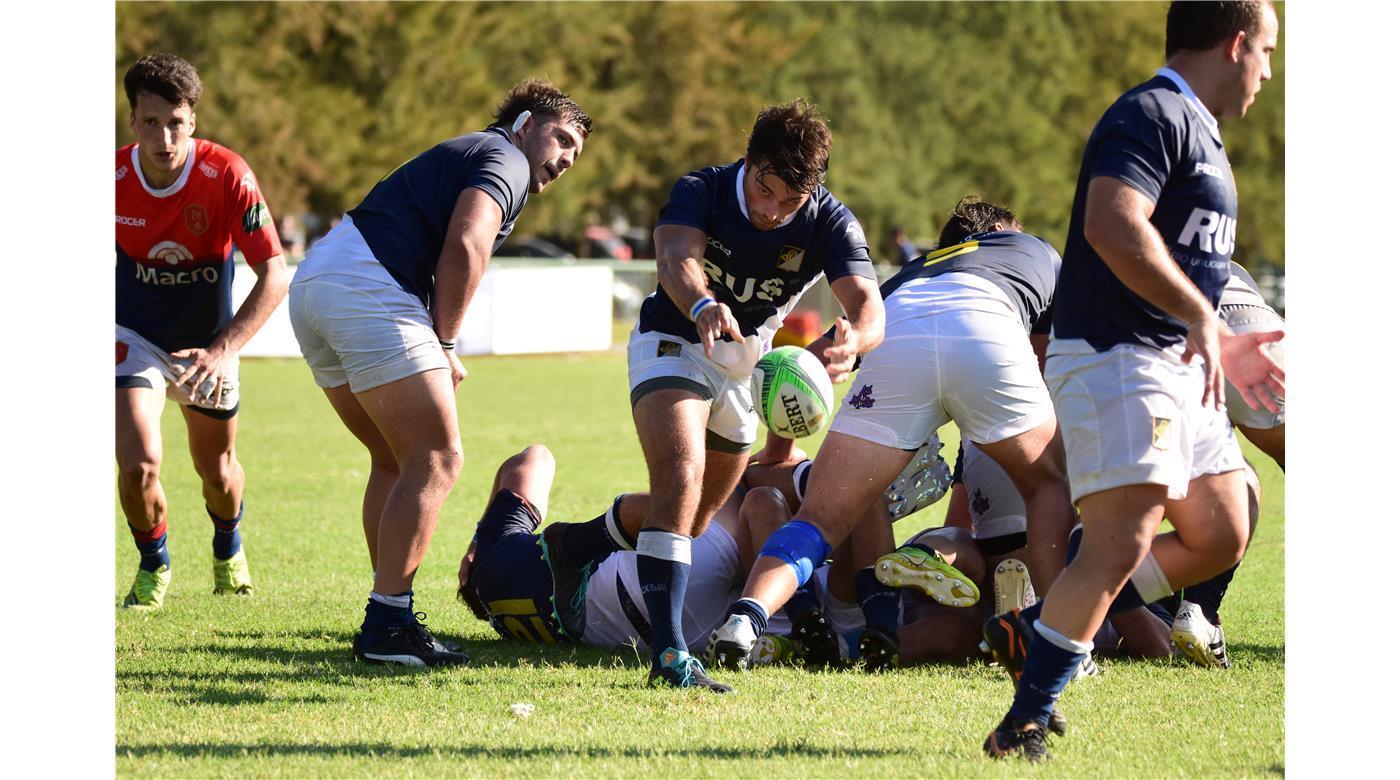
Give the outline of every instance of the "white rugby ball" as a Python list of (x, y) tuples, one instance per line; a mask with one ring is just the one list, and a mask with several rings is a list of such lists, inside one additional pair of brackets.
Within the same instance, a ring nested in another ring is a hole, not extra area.
[(751, 392), (759, 418), (768, 429), (780, 437), (791, 439), (803, 438), (821, 431), (831, 419), (834, 400), (832, 385), (825, 368), (816, 356), (804, 349), (793, 346), (775, 348), (759, 359), (751, 376)]

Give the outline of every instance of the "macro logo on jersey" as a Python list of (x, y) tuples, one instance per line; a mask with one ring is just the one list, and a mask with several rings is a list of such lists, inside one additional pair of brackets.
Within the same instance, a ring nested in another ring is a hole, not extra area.
[(186, 207), (184, 213), (186, 224), (190, 231), (196, 235), (202, 235), (209, 226), (209, 220), (207, 212), (200, 204), (193, 204)]
[(779, 261), (778, 268), (786, 272), (795, 273), (799, 271), (803, 260), (805, 256), (805, 251), (801, 248), (790, 245), (784, 245), (779, 255)]
[(261, 227), (270, 222), (270, 216), (267, 207), (261, 200), (248, 207), (243, 216), (243, 229), (245, 233), (254, 233)]
[(163, 241), (153, 246), (148, 254), (148, 259), (161, 260), (173, 266), (178, 265), (183, 262), (188, 262), (193, 259), (193, 255), (184, 245), (171, 241)]

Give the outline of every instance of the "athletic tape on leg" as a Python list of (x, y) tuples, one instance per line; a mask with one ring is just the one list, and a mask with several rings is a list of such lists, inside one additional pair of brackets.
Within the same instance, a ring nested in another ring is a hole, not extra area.
[(1154, 602), (1171, 595), (1174, 591), (1152, 552), (1149, 550), (1145, 558), (1136, 570), (1132, 573), (1128, 585), (1134, 588), (1145, 604)]
[(1092, 642), (1082, 642), (1072, 639), (1038, 620), (1033, 625), (1038, 634), (1057, 647), (1068, 652), (1078, 654), (1087, 654), (1091, 652), (1094, 646)]
[(651, 529), (644, 529), (639, 532), (636, 547), (636, 554), (689, 565), (691, 562), (691, 536)]
[(781, 527), (769, 537), (760, 552), (760, 557), (771, 557), (779, 559), (793, 569), (799, 586), (805, 583), (810, 577), (815, 567), (825, 560), (831, 549), (817, 528), (809, 523), (801, 520), (792, 520)]
[(622, 550), (634, 550), (634, 545), (628, 538), (621, 524), (620, 513), (620, 505), (626, 494), (618, 495), (605, 514), (605, 526), (614, 543)]

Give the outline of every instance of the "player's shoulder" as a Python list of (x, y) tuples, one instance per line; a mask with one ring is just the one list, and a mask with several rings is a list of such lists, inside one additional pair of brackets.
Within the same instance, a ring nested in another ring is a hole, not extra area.
[(718, 191), (719, 185), (723, 182), (729, 182), (732, 186), (739, 168), (743, 161), (739, 160), (729, 164), (718, 166), (707, 166), (693, 170), (683, 175), (679, 180)]
[(136, 145), (134, 142), (121, 147), (116, 150), (115, 165), (115, 181), (119, 184), (132, 177), (132, 171), (134, 163), (134, 150)]
[(198, 171), (208, 178), (217, 179), (227, 172), (232, 172), (241, 176), (244, 172), (250, 170), (250, 166), (238, 153), (227, 147), (206, 139), (195, 139), (195, 160)]
[(1187, 99), (1171, 79), (1161, 75), (1156, 76), (1128, 90), (1115, 101), (1104, 114), (1105, 120), (1134, 123), (1149, 122), (1160, 124), (1173, 124), (1184, 123), (1190, 110)]

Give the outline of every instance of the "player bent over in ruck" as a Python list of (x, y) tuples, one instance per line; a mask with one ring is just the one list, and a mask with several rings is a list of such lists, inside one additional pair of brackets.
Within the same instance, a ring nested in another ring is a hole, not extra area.
[(415, 615), (412, 582), (433, 534), (439, 513), (463, 463), (454, 392), (466, 374), (454, 350), (466, 309), (492, 253), (505, 241), (531, 193), (538, 193), (573, 166), (591, 129), (591, 119), (568, 96), (544, 81), (526, 81), (513, 87), (487, 129), (440, 143), (394, 169), (312, 249), (298, 269), (291, 288), (290, 313), (295, 334), (314, 377), (345, 426), (370, 452), (370, 472), (363, 502), (362, 521), (375, 577), (361, 629), (353, 639), (353, 655), (366, 662), (430, 666), (467, 663), (467, 656), (437, 641)]
[[(161, 607), (172, 577), (166, 542), (166, 499), (159, 479), (163, 453), (159, 420), (167, 396), (180, 404), (208, 515), (213, 524), (214, 593), (248, 595), (254, 588), (239, 529), (244, 516), (244, 473), (235, 452), (239, 399), (238, 352), (271, 315), (287, 292), (288, 278), (277, 233), (251, 168), (234, 151), (193, 136), (202, 85), (193, 66), (173, 54), (158, 54), (139, 59), (124, 78), (136, 142), (116, 152), (116, 452), (120, 503), (142, 559), (123, 607), (154, 609)], [(236, 314), (231, 308), (235, 244), (258, 279)]]

